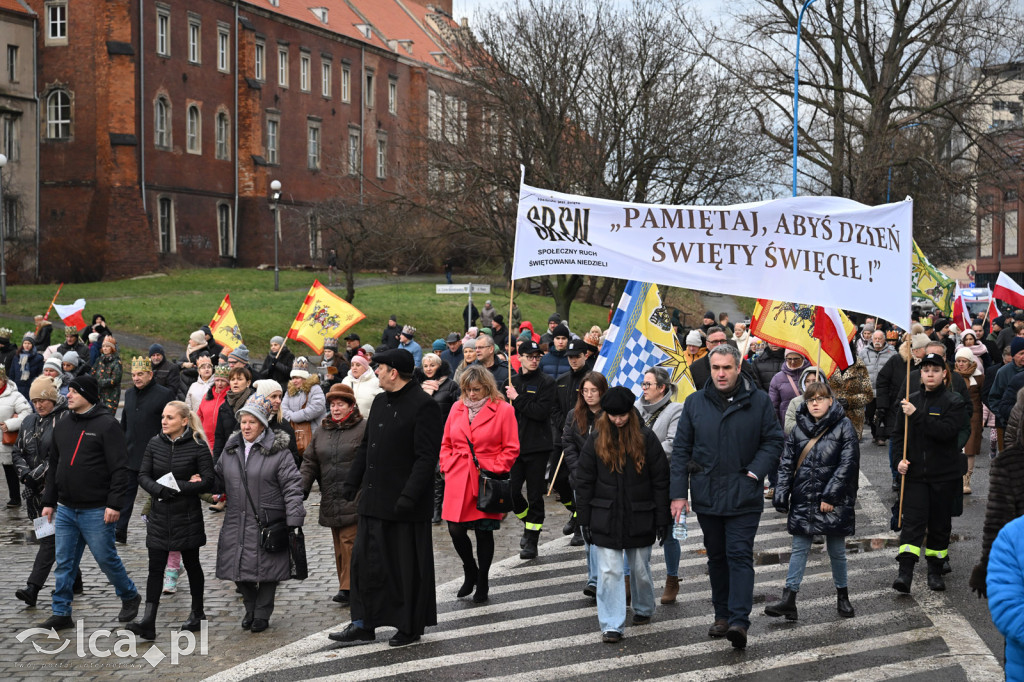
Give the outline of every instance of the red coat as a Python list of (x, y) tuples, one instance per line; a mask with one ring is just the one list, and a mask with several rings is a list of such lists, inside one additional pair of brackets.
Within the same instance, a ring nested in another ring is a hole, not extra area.
[(486, 514), (476, 508), (478, 493), (478, 472), (474, 464), (466, 438), (471, 439), (481, 468), (497, 473), (509, 472), (519, 453), (518, 429), (514, 409), (508, 402), (489, 402), (480, 411), (470, 425), (468, 418), (468, 407), (459, 399), (452, 408), (445, 426), (439, 461), (440, 470), (445, 476), (445, 484), (442, 519), (453, 522), (465, 522), (486, 518), (501, 519), (502, 514)]

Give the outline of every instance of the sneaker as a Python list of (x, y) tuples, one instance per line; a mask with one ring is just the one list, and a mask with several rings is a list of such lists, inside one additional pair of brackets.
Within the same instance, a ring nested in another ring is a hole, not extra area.
[(602, 641), (605, 643), (617, 643), (621, 641), (622, 637), (622, 633), (615, 631), (607, 631), (602, 634)]
[(768, 500), (772, 500), (774, 496), (774, 492), (775, 492), (774, 488), (766, 488), (764, 492), (764, 499)]
[(169, 569), (165, 569), (164, 580), (162, 592), (164, 594), (172, 594), (176, 593), (179, 572), (177, 570)]

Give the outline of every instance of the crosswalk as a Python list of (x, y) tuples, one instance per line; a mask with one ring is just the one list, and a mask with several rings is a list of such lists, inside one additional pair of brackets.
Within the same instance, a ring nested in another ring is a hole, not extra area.
[[(707, 638), (712, 611), (700, 530), (696, 523), (683, 547), (678, 602), (659, 606), (650, 625), (628, 626), (620, 645), (601, 644), (594, 601), (582, 595), (586, 566), (582, 548), (568, 547), (568, 538), (557, 538), (542, 546), (539, 560), (524, 563), (515, 556), (493, 565), (489, 602), (481, 605), (454, 599), (461, 580), (438, 586), (438, 626), (429, 629), (419, 644), (395, 649), (386, 645), (391, 630), (380, 629), (376, 643), (347, 648), (318, 633), (209, 678), (217, 682), (276, 679), (319, 679), (345, 682), (363, 680), (486, 680), (490, 682), (538, 682), (546, 680), (712, 680), (730, 678), (807, 680), (853, 680), (926, 679), (937, 674), (944, 679), (1002, 680), (1001, 665), (963, 616), (950, 606), (945, 595), (928, 591), (919, 581), (911, 596), (899, 595), (889, 588), (895, 572), (894, 550), (852, 553), (848, 556), (850, 595), (858, 615), (850, 620), (837, 617), (827, 554), (822, 546), (813, 547), (799, 598), (800, 620), (793, 622), (762, 615), (765, 600), (775, 600), (785, 579), (790, 541), (783, 516), (766, 509), (755, 545), (755, 601), (748, 650), (734, 651), (726, 641)], [(657, 596), (665, 575), (663, 552), (657, 546), (652, 557)]]

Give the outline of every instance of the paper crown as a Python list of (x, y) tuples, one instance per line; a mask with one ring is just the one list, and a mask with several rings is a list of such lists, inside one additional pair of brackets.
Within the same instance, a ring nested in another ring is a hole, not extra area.
[(132, 357), (131, 370), (133, 373), (138, 372), (152, 372), (152, 364), (150, 358), (140, 356)]
[(228, 379), (230, 372), (230, 367), (226, 365), (217, 365), (214, 370), (214, 377)]
[(5, 327), (0, 327), (0, 338), (10, 339), (13, 334), (13, 330)]

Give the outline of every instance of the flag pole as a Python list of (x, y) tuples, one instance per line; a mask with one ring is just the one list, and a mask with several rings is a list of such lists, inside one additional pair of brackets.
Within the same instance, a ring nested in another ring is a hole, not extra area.
[(65, 283), (61, 282), (56, 293), (55, 294), (48, 308), (43, 317), (44, 321), (48, 319), (49, 312), (51, 311), (60, 292), (64, 284)]
[[(511, 335), (512, 333), (511, 325), (514, 297), (514, 279), (510, 280), (509, 295), (510, 299), (509, 304), (509, 314), (505, 324), (507, 335), (508, 333), (509, 340), (514, 345)], [(508, 367), (508, 384), (511, 385), (511, 349), (506, 349), (509, 354), (507, 365)]]
[[(912, 351), (910, 341), (911, 337), (911, 333), (907, 331), (908, 356), (906, 378), (906, 400), (909, 401), (911, 367), (913, 359)], [(902, 514), (906, 476), (901, 474), (900, 493), (899, 508), (897, 520), (897, 527), (901, 529), (902, 521)], [(907, 445), (909, 434), (909, 415), (904, 414), (904, 432), (902, 454), (902, 461), (907, 461)]]

